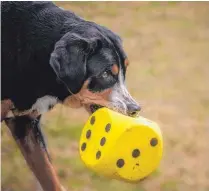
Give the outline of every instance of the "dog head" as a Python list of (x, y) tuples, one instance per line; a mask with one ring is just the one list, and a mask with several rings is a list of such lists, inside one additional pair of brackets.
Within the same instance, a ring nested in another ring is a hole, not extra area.
[(104, 106), (112, 109), (127, 115), (135, 115), (140, 109), (139, 105), (135, 101), (128, 92), (125, 85), (126, 70), (128, 65), (128, 60), (124, 51), (123, 51), (121, 39), (114, 33), (106, 28), (90, 22), (89, 22), (76, 25), (71, 32), (66, 33), (56, 44), (53, 52), (51, 55), (50, 64), (57, 76), (65, 85), (71, 95), (66, 101), (70, 106), (78, 107), (83, 106), (91, 113), (97, 109)]

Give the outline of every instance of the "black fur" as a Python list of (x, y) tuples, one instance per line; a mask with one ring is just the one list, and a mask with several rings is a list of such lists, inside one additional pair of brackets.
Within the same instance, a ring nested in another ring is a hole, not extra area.
[[(89, 89), (94, 92), (114, 87), (118, 90), (121, 86), (118, 75), (112, 74), (111, 67), (116, 64), (122, 69), (123, 77), (122, 81), (125, 80), (126, 69), (124, 65), (124, 60), (126, 59), (126, 55), (122, 47), (120, 37), (111, 31), (104, 27), (92, 22), (86, 21), (69, 11), (62, 10), (51, 2), (1, 2), (2, 50), (1, 55), (2, 73), (2, 100), (9, 99), (14, 103), (16, 109), (23, 110), (30, 109), (37, 99), (48, 95), (57, 97), (61, 102), (72, 93), (77, 93), (81, 88), (85, 80), (90, 79)], [(10, 128), (15, 138), (25, 143), (27, 134), (30, 130), (47, 154), (48, 153), (40, 126), (40, 115), (37, 119), (33, 119), (28, 116), (23, 116), (5, 120), (7, 124)], [(129, 94), (124, 94), (124, 88), (119, 93), (123, 102), (131, 112), (139, 111), (139, 107), (134, 101)], [(49, 110), (54, 106), (49, 104), (46, 109)]]
[(106, 28), (98, 25), (92, 22), (86, 21), (69, 11), (62, 10), (51, 2), (1, 2), (2, 18), (2, 95), (2, 99), (8, 98), (12, 100), (17, 108), (21, 110), (29, 109), (37, 99), (46, 95), (50, 95), (58, 97), (61, 101), (70, 94), (69, 90), (75, 94), (79, 91), (84, 81), (88, 78), (93, 78), (89, 88), (96, 92), (112, 86), (117, 82), (117, 77), (112, 78), (108, 81), (102, 80), (99, 76), (104, 71), (109, 69), (111, 65), (116, 63), (122, 67), (125, 75), (125, 68), (123, 63), (126, 56), (121, 46), (121, 41), (118, 36)]

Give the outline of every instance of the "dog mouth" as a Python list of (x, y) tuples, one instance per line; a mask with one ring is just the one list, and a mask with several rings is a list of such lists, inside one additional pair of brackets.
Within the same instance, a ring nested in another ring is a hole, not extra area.
[(103, 107), (103, 106), (95, 104), (91, 104), (93, 105), (90, 105), (90, 110), (92, 114), (99, 109)]

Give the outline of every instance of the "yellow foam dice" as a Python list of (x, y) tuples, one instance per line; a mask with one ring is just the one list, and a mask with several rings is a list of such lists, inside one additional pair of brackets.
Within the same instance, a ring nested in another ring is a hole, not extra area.
[(87, 167), (97, 173), (114, 179), (118, 179), (130, 182), (136, 182), (146, 177), (158, 167), (162, 157), (163, 145), (162, 135), (159, 126), (154, 122), (142, 117), (137, 117), (135, 118), (126, 116), (106, 108), (101, 108), (92, 114), (82, 130), (79, 146), (80, 157)]

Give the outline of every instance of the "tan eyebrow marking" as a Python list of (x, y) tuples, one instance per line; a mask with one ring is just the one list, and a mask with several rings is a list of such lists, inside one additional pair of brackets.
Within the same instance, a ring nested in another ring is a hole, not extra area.
[(128, 59), (126, 58), (124, 62), (125, 67), (126, 67), (130, 64)]
[(119, 69), (117, 65), (118, 64), (114, 64), (111, 69), (112, 73), (115, 75), (117, 75), (119, 73)]

